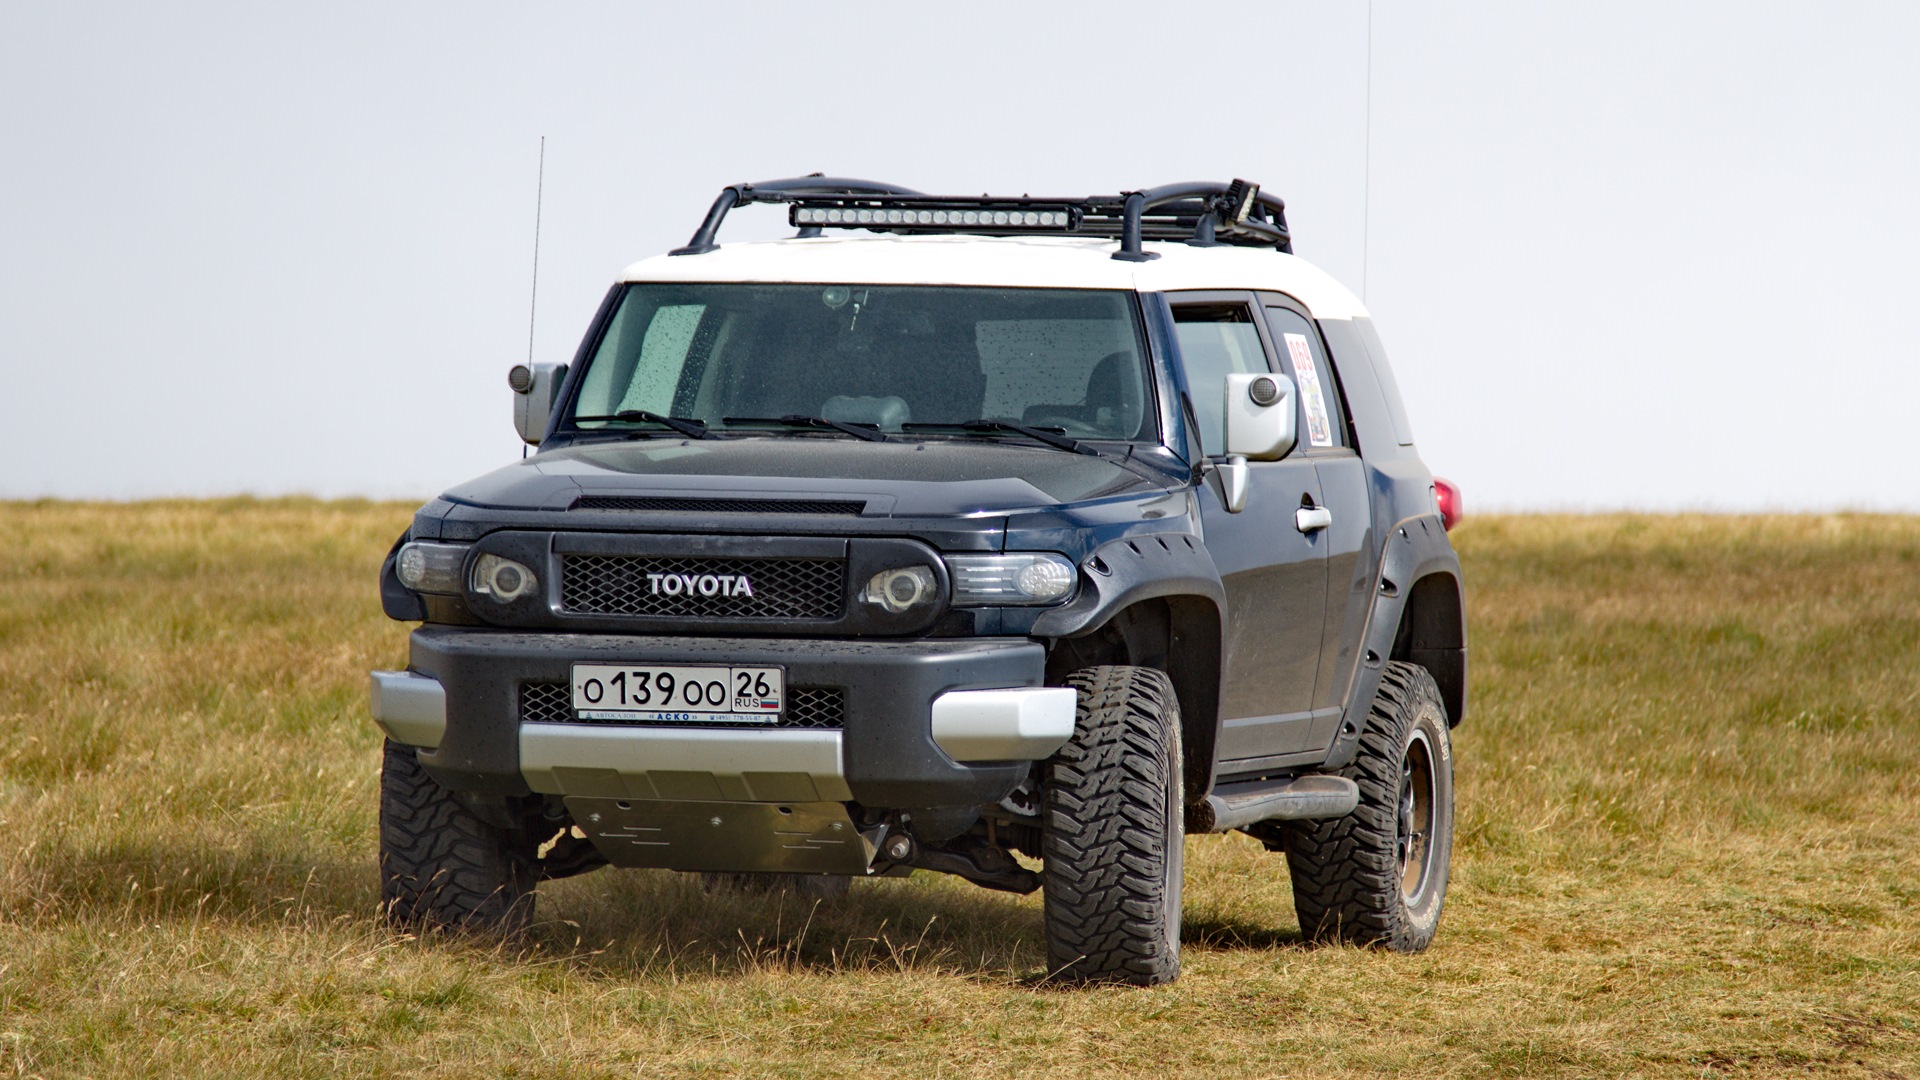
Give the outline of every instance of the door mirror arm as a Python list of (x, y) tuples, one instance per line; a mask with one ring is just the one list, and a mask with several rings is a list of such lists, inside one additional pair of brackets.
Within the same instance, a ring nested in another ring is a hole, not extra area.
[(1202, 468), (1206, 477), (1212, 481), (1224, 507), (1230, 513), (1239, 513), (1245, 508), (1249, 487), (1250, 474), (1248, 462), (1245, 456), (1236, 453), (1215, 458), (1203, 459)]

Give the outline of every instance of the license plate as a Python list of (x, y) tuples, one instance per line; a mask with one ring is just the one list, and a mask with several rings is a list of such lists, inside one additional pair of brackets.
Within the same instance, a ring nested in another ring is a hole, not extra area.
[(572, 707), (581, 719), (639, 722), (703, 722), (720, 721), (776, 723), (784, 705), (784, 670), (779, 667), (739, 667), (719, 665), (623, 665), (577, 664), (572, 667)]

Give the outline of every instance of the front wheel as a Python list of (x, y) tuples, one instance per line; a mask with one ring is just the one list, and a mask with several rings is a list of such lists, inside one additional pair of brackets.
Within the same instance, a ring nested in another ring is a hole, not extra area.
[(1063, 979), (1154, 985), (1178, 977), (1183, 869), (1183, 793), (1179, 711), (1171, 681), (1161, 671), (1131, 666), (1102, 666), (1080, 670), (1066, 680), (1079, 694), (1074, 736), (1045, 764), (1043, 838), (1044, 919), (1051, 972)]
[(454, 792), (438, 785), (419, 763), (415, 749), (389, 740), (385, 744), (380, 803), (380, 859), (383, 904), (389, 920), (399, 926), (499, 933), (517, 932), (530, 925), (534, 906), (533, 888), (540, 876), (533, 836), (523, 829), (504, 829), (475, 814)]
[(1360, 803), (1344, 818), (1289, 823), (1285, 835), (1296, 908), (1303, 933), (1313, 941), (1337, 941), (1415, 953), (1428, 947), (1437, 931), (1448, 879), (1453, 829), (1453, 775), (1448, 723), (1436, 684), (1426, 669), (1399, 661), (1388, 664), (1368, 716), (1355, 760), (1341, 772), (1360, 787)]

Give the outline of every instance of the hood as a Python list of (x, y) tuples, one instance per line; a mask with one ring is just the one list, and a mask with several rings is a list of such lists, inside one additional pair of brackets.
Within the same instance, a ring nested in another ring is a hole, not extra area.
[(541, 453), (448, 490), (446, 499), (475, 506), (521, 510), (566, 510), (580, 495), (657, 495), (708, 498), (865, 498), (868, 516), (940, 516), (1007, 513), (1091, 501), (1159, 493), (1183, 486), (1179, 477), (1136, 463), (996, 440), (966, 439), (879, 443), (809, 436), (746, 437), (707, 440), (655, 439), (578, 444)]

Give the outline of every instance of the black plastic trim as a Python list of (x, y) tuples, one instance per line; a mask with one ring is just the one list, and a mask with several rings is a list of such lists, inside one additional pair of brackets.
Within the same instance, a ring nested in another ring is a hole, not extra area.
[(380, 594), (383, 612), (388, 618), (398, 621), (422, 621), (427, 617), (426, 606), (420, 595), (408, 589), (398, 581), (395, 563), (398, 552), (412, 537), (411, 529), (402, 533), (391, 547), (382, 564), (380, 572)]

